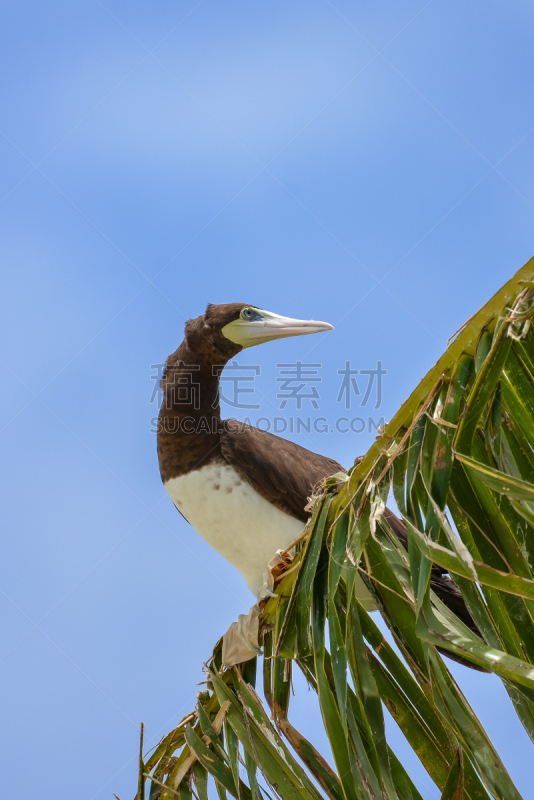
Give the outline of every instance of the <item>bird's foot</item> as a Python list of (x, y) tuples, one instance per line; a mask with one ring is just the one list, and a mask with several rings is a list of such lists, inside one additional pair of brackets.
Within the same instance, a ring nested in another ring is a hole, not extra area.
[(258, 597), (259, 601), (263, 600), (267, 598), (275, 598), (279, 596), (271, 590), (268, 586), (262, 586), (259, 593), (258, 592)]
[(275, 580), (279, 577), (280, 569), (286, 566), (286, 555), (284, 551), (278, 550), (275, 555), (268, 564), (266, 572), (263, 573), (263, 583), (257, 594), (258, 600), (260, 603), (270, 597), (278, 597), (274, 591)]
[(261, 608), (263, 608), (268, 599), (278, 597), (274, 590), (275, 585), (291, 565), (293, 554), (289, 548), (285, 550), (278, 550), (267, 566), (267, 570), (263, 575), (263, 583), (258, 592), (257, 597)]

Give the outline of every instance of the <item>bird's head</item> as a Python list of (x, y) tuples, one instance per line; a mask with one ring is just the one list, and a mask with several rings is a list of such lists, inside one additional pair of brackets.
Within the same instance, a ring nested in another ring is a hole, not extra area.
[(334, 329), (329, 323), (312, 320), (302, 320), (286, 317), (249, 305), (238, 303), (220, 305), (209, 305), (204, 316), (204, 322), (212, 330), (214, 334), (219, 333), (225, 343), (232, 343), (242, 349), (273, 340), (321, 332)]

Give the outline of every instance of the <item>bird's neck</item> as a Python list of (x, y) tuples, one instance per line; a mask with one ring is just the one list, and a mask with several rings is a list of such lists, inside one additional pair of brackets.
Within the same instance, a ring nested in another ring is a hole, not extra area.
[(201, 467), (219, 456), (221, 419), (219, 396), (219, 376), (224, 366), (234, 353), (228, 355), (213, 347), (197, 346), (186, 338), (175, 353), (168, 358), (162, 382), (163, 397), (158, 422), (158, 451), (163, 480)]
[(211, 422), (211, 416), (220, 421), (219, 387), (219, 375), (228, 359), (222, 354), (212, 351), (207, 353), (201, 352), (192, 347), (186, 339), (167, 361), (162, 383), (163, 399), (160, 415), (174, 418), (199, 420), (205, 418)]

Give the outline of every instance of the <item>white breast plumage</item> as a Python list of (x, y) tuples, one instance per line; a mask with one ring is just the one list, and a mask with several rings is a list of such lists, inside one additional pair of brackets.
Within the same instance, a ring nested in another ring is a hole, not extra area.
[(250, 590), (256, 595), (264, 583), (267, 565), (278, 549), (285, 549), (296, 539), (304, 527), (304, 523), (284, 513), (266, 500), (229, 465), (217, 462), (165, 482), (165, 488), (178, 509), (202, 537), (243, 575)]

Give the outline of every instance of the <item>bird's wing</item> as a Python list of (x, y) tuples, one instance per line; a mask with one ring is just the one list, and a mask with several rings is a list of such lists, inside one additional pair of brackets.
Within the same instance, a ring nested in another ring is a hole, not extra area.
[(233, 420), (226, 420), (221, 437), (221, 454), (261, 496), (287, 514), (304, 522), (309, 518), (309, 512), (304, 511), (315, 486), (326, 477), (344, 469), (334, 460), (312, 452), (292, 442), (273, 435), (267, 432)]
[[(221, 437), (221, 451), (223, 456), (263, 497), (286, 513), (304, 522), (309, 518), (309, 513), (304, 510), (315, 487), (326, 477), (346, 470), (334, 460), (312, 452), (296, 444), (245, 424), (230, 420), (224, 422), (224, 430)], [(444, 569), (434, 564), (432, 568), (430, 584), (437, 596), (475, 633), (481, 635), (466, 606), (460, 590)], [(384, 516), (404, 548), (408, 550), (408, 538), (405, 524), (387, 507)], [(448, 651), (441, 652), (462, 664), (481, 671), (485, 670)]]

